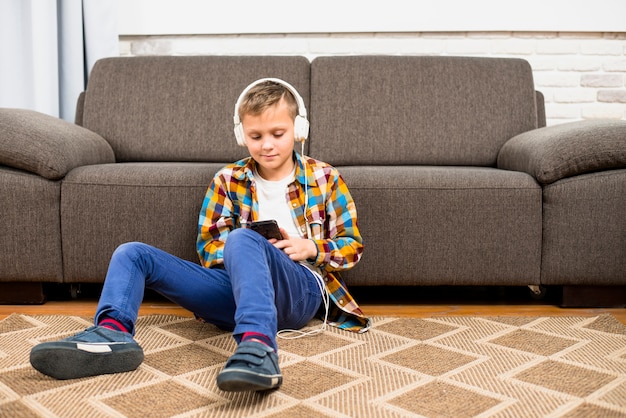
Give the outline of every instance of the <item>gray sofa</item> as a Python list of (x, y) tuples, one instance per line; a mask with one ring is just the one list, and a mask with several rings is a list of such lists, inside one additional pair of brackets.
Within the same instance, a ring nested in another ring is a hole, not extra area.
[(102, 283), (112, 251), (124, 241), (144, 241), (194, 262), (197, 219), (203, 196), (213, 175), (221, 166), (246, 156), (246, 149), (237, 146), (231, 129), (234, 100), (245, 86), (260, 77), (281, 77), (296, 86), (307, 104), (311, 128), (306, 153), (339, 167), (356, 201), (366, 249), (361, 262), (343, 277), (352, 286), (529, 286), (560, 286), (573, 304), (610, 305), (626, 303), (626, 148), (626, 122), (611, 120), (584, 121), (546, 127), (542, 94), (535, 91), (531, 68), (525, 60), (503, 58), (368, 56), (320, 57), (310, 61), (303, 57), (200, 56), (111, 58), (96, 62), (78, 105), (75, 125), (33, 111), (0, 108), (0, 286), (4, 285), (4, 299), (20, 300), (43, 283)]

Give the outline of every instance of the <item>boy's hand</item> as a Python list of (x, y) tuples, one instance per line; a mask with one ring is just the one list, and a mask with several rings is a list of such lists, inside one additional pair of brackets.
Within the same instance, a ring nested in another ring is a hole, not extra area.
[(301, 238), (291, 238), (283, 228), (279, 228), (284, 239), (282, 240), (277, 240), (273, 239), (269, 240), (276, 248), (281, 249), (288, 255), (291, 260), (296, 261), (303, 261), (309, 258), (313, 258), (317, 256), (317, 248), (312, 240)]

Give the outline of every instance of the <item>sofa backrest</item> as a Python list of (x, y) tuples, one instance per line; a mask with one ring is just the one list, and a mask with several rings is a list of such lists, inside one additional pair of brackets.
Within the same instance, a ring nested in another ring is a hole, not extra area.
[(104, 137), (112, 147), (118, 162), (139, 161), (189, 161), (232, 162), (247, 155), (246, 150), (236, 144), (233, 132), (233, 114), (235, 102), (243, 89), (253, 81), (265, 77), (279, 77), (291, 83), (299, 92), (308, 106), (309, 101), (310, 63), (305, 57), (251, 56), (153, 56), (149, 57), (120, 57), (103, 59), (94, 64), (83, 99), (82, 125)]
[(406, 56), (336, 56), (315, 58), (311, 64), (310, 141), (309, 155), (336, 165), (458, 165), (495, 166), (499, 150), (504, 143), (517, 134), (537, 127), (537, 109), (532, 72), (528, 62), (519, 59), (497, 58)]

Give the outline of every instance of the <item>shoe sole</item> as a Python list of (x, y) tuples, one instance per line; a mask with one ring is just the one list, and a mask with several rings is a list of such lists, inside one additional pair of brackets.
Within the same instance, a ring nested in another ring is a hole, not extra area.
[(269, 375), (271, 376), (262, 375), (244, 370), (231, 369), (233, 370), (224, 370), (217, 376), (217, 385), (221, 390), (231, 392), (254, 391), (266, 391), (276, 389), (282, 385), (282, 375)]
[(44, 374), (60, 380), (73, 379), (99, 375), (125, 372), (134, 370), (143, 362), (144, 356), (143, 351), (139, 345), (131, 343), (119, 344), (106, 344), (98, 345), (69, 342), (53, 342), (41, 344), (33, 348), (30, 354), (30, 362), (35, 369)]

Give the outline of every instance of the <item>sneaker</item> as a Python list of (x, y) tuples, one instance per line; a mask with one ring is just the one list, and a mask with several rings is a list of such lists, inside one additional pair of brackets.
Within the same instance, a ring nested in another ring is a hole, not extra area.
[(271, 347), (259, 342), (247, 341), (240, 344), (235, 352), (228, 360), (224, 368), (217, 377), (217, 385), (221, 390), (234, 392), (245, 391), (264, 391), (278, 388), (282, 383), (282, 376), (279, 369), (278, 362), (278, 357), (275, 351)]
[(131, 371), (136, 369), (142, 362), (144, 358), (143, 350), (135, 341), (130, 334), (101, 327), (93, 326), (73, 336), (57, 342), (47, 342), (36, 345), (30, 352), (30, 363), (39, 372), (57, 379), (72, 379), (98, 375)]

